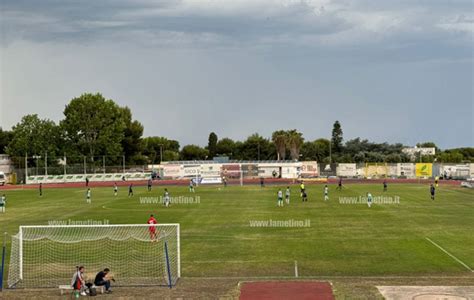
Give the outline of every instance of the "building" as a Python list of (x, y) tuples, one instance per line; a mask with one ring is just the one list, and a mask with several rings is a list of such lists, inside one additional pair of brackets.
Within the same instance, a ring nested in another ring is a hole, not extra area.
[(403, 147), (402, 152), (406, 154), (413, 160), (417, 158), (420, 152), (422, 156), (429, 155), (435, 155), (436, 151), (434, 147), (418, 147), (414, 146), (416, 147), (412, 147), (404, 148)]

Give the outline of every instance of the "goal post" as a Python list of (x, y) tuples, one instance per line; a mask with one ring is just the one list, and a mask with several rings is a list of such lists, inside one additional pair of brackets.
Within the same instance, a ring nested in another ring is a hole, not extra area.
[(9, 288), (30, 288), (56, 287), (60, 285), (69, 284), (77, 266), (84, 266), (86, 280), (93, 281), (96, 274), (105, 268), (109, 268), (116, 281), (113, 285), (120, 286), (146, 286), (157, 285), (173, 287), (180, 277), (180, 224), (117, 224), (115, 225), (55, 225), (33, 226), (20, 226), (18, 234), (12, 236), (11, 252), (7, 284)]

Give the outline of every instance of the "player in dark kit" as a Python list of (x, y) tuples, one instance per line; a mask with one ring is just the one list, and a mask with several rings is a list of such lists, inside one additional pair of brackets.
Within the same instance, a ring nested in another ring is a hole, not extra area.
[(307, 202), (308, 201), (307, 196), (306, 190), (305, 189), (302, 193), (302, 200), (303, 202)]
[(435, 198), (435, 188), (433, 184), (430, 184), (430, 188), (431, 200), (434, 200)]
[(152, 178), (148, 179), (147, 186), (147, 190), (150, 192), (152, 189), (152, 179), (150, 179)]
[(387, 183), (385, 179), (383, 182), (383, 191), (386, 192), (387, 190)]
[(39, 186), (39, 196), (41, 197), (43, 195), (42, 188), (42, 183), (40, 183)]
[(339, 178), (338, 186), (338, 190), (342, 190), (342, 177)]
[(128, 197), (134, 196), (133, 195), (133, 184), (130, 184), (129, 187), (128, 193)]

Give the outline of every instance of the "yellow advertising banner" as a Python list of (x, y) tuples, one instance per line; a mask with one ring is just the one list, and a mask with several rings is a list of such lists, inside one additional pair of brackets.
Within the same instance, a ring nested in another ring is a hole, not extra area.
[(416, 177), (431, 177), (432, 175), (432, 163), (416, 163)]

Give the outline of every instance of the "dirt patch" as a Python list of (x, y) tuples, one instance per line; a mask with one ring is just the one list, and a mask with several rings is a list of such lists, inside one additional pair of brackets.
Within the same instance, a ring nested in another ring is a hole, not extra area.
[(434, 300), (438, 299), (447, 300), (461, 300), (474, 299), (474, 286), (377, 286), (378, 289), (383, 296), (388, 300), (400, 300), (404, 299), (421, 300)]
[(264, 282), (245, 282), (241, 284), (241, 289), (240, 300), (255, 300), (264, 299), (269, 300), (290, 299), (301, 300), (305, 299), (320, 300), (333, 300), (334, 298), (331, 285), (327, 282), (309, 281), (276, 281), (268, 282), (262, 281)]

